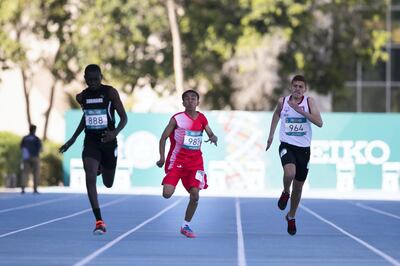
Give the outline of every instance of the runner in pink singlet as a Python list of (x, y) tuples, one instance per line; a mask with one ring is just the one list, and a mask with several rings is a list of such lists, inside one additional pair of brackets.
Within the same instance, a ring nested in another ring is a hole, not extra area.
[[(181, 180), (183, 185), (190, 195), (189, 203), (186, 212), (185, 219), (181, 228), (181, 233), (188, 237), (196, 237), (190, 227), (190, 222), (197, 208), (199, 197), (199, 190), (207, 188), (207, 177), (204, 171), (203, 161), (201, 149), (203, 130), (207, 133), (209, 140), (205, 141), (217, 145), (218, 138), (212, 131), (205, 116), (196, 110), (199, 103), (199, 96), (197, 92), (189, 89), (182, 94), (183, 106), (185, 107), (185, 111), (176, 114), (171, 118), (160, 139), (160, 159), (157, 163), (157, 166), (161, 167), (165, 164), (165, 169), (166, 175), (163, 180), (163, 198), (169, 198), (173, 195), (177, 183)], [(167, 160), (165, 160), (165, 146), (167, 137), (171, 143), (170, 149), (168, 153)]]

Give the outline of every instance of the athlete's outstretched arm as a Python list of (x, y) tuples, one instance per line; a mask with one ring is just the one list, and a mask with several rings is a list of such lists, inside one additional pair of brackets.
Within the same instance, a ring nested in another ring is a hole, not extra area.
[(85, 121), (84, 115), (83, 115), (80, 122), (73, 135), (66, 143), (59, 148), (59, 152), (63, 153), (67, 151), (69, 148), (69, 147), (73, 145), (77, 138), (84, 129)]
[(215, 144), (217, 146), (218, 137), (215, 135), (209, 126), (210, 125), (206, 125), (205, 128), (205, 130), (209, 138), (209, 139), (204, 142), (209, 142)]
[(161, 136), (159, 143), (159, 149), (160, 157), (159, 161), (156, 162), (156, 165), (161, 168), (164, 165), (165, 161), (165, 146), (167, 138), (168, 138), (176, 127), (176, 120), (173, 118), (171, 118), (168, 124), (164, 130)]
[(112, 88), (110, 92), (110, 97), (111, 101), (117, 112), (120, 118), (120, 120), (115, 130), (110, 131), (106, 131), (103, 135), (102, 139), (102, 142), (108, 142), (114, 140), (119, 133), (126, 125), (128, 120), (127, 115), (119, 95), (118, 91), (114, 88)]
[(272, 143), (276, 128), (280, 118), (280, 114), (283, 106), (283, 98), (282, 96), (279, 100), (274, 112), (273, 115), (271, 122), (269, 136), (267, 142), (266, 151), (269, 149)]

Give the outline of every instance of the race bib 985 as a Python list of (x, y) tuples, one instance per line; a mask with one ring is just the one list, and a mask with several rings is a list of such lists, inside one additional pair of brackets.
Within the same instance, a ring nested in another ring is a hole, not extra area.
[(202, 141), (202, 132), (200, 131), (189, 131), (188, 129), (185, 133), (183, 145), (184, 148), (197, 150), (200, 149)]

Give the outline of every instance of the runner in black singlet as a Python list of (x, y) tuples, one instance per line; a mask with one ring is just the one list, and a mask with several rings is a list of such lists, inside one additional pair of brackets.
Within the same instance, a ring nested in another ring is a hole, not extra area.
[[(98, 65), (92, 64), (85, 68), (85, 80), (88, 87), (75, 97), (80, 104), (84, 113), (80, 122), (74, 134), (60, 149), (62, 153), (68, 150), (70, 146), (74, 143), (81, 132), (85, 129), (85, 134), (84, 145), (82, 155), (83, 164), (86, 176), (86, 186), (90, 203), (96, 220), (96, 225), (94, 230), (94, 234), (104, 234), (106, 231), (106, 226), (102, 218), (97, 195), (96, 183), (97, 175), (102, 174), (103, 182), (105, 186), (109, 188), (113, 185), (116, 168), (117, 158), (117, 141), (116, 137), (120, 131), (124, 128), (127, 123), (127, 116), (123, 105), (120, 99), (118, 91), (113, 87), (101, 84), (102, 76), (101, 70)], [(115, 109), (121, 119), (115, 128)]]

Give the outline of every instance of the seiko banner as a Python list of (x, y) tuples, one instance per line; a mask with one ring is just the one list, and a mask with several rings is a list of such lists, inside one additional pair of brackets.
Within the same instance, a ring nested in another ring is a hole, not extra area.
[[(374, 190), (394, 192), (399, 191), (400, 165), (400, 114), (342, 113), (323, 113), (324, 126), (320, 128), (313, 126), (313, 133), (308, 177), (304, 188), (312, 190), (325, 189), (346, 192), (361, 190)], [(278, 155), (279, 138), (277, 129), (271, 149), (265, 153), (266, 140), (272, 115), (271, 112), (212, 111), (204, 112), (213, 131), (219, 138), (218, 147), (203, 142), (201, 148), (203, 152), (204, 163), (209, 182), (209, 191), (224, 193), (239, 191), (249, 193), (260, 193), (270, 190), (280, 190), (282, 186), (282, 169)], [(165, 173), (154, 164), (159, 158), (158, 145), (159, 139), (172, 114), (128, 113), (129, 123), (118, 137), (118, 162), (115, 183), (116, 189), (142, 188), (159, 187)], [(83, 132), (76, 143), (64, 156), (65, 184), (74, 187), (85, 187), (81, 156), (83, 137)], [(82, 116), (81, 111), (69, 111), (66, 115), (66, 138), (72, 135)], [(100, 178), (97, 186), (102, 186)], [(203, 140), (208, 139), (204, 132)]]

